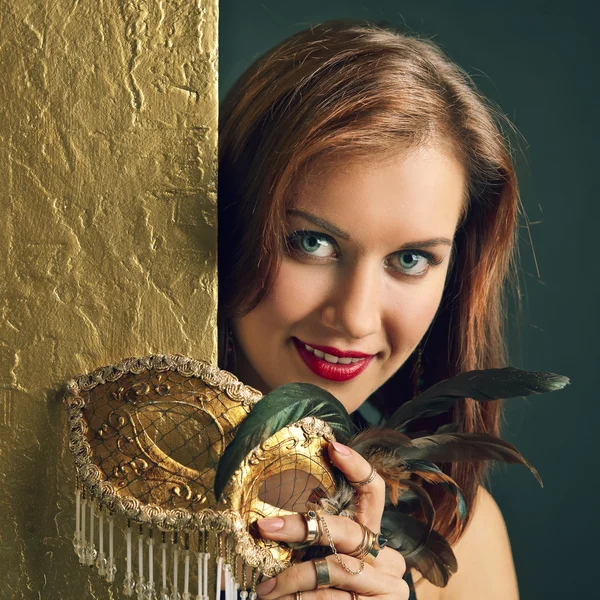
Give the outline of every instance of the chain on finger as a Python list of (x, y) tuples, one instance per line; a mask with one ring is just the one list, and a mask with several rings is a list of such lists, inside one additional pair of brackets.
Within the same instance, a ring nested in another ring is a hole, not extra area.
[(354, 570), (347, 566), (342, 559), (339, 554), (335, 546), (328, 526), (325, 520), (322, 515), (318, 514), (317, 517), (322, 525), (325, 532), (331, 549), (337, 561), (344, 570), (348, 573), (352, 575), (358, 575), (363, 572), (365, 566), (365, 562), (364, 557), (360, 557), (360, 567), (358, 570)]

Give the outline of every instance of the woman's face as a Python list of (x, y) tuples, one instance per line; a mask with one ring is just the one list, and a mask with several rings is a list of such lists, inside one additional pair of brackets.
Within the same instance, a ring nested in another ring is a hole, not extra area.
[(421, 147), (391, 159), (339, 161), (307, 169), (298, 182), (288, 211), (287, 234), (289, 249), (284, 256), (269, 293), (250, 313), (233, 321), (233, 331), (237, 342), (238, 366), (236, 373), (244, 383), (254, 386), (264, 393), (288, 382), (309, 382), (326, 389), (339, 399), (349, 412), (353, 411), (398, 370), (415, 349), (431, 323), (440, 303), (451, 254), (453, 239), (464, 200), (465, 176), (461, 164), (450, 154), (434, 147)]

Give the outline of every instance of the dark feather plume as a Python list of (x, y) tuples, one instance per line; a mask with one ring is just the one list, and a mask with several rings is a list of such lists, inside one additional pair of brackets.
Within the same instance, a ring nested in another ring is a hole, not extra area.
[(386, 423), (387, 427), (404, 430), (408, 424), (415, 419), (436, 416), (450, 409), (458, 398), (469, 398), (479, 401), (496, 400), (549, 392), (564, 388), (569, 382), (568, 378), (554, 373), (525, 371), (511, 367), (495, 369), (472, 370), (434, 384), (424, 392), (399, 407)]
[(381, 530), (384, 536), (388, 538), (388, 545), (402, 553), (405, 559), (408, 568), (416, 568), (425, 578), (438, 587), (445, 587), (453, 573), (457, 572), (457, 565), (456, 558), (446, 539), (434, 530), (429, 531), (426, 525), (413, 517), (398, 510), (388, 509), (384, 514), (382, 521)]
[(402, 448), (402, 456), (405, 460), (414, 459), (424, 460), (432, 462), (463, 462), (487, 460), (495, 460), (508, 463), (522, 464), (528, 467), (543, 488), (543, 483), (537, 471), (519, 452), (512, 444), (495, 436), (484, 433), (456, 433), (454, 434), (437, 434), (413, 439), (411, 448)]
[[(435, 512), (428, 493), (410, 477), (417, 477), (430, 484), (440, 484), (455, 497), (457, 527), (467, 517), (467, 508), (461, 491), (455, 481), (441, 470), (435, 463), (493, 460), (524, 465), (528, 467), (542, 486), (541, 478), (535, 469), (512, 444), (492, 435), (484, 433), (460, 433), (457, 423), (449, 423), (438, 428), (436, 432), (427, 431), (413, 432), (410, 437), (403, 432), (411, 421), (438, 415), (449, 410), (457, 399), (469, 397), (480, 402), (547, 392), (561, 389), (570, 381), (566, 378), (552, 373), (528, 372), (508, 367), (467, 372), (440, 382), (403, 405), (393, 414), (384, 427), (370, 427), (358, 433), (347, 443), (370, 462), (387, 483), (387, 501), (383, 519), (389, 533), (409, 565), (419, 570), (426, 579), (439, 586), (445, 586), (457, 566), (454, 556), (445, 539), (432, 529)], [(425, 522), (413, 516), (420, 505)]]
[(428, 461), (416, 460), (406, 460), (407, 465), (413, 474), (419, 476), (428, 483), (433, 484), (439, 484), (447, 490), (455, 495), (457, 504), (456, 509), (459, 517), (461, 521), (465, 519), (467, 514), (467, 509), (465, 501), (460, 489), (454, 480), (443, 472), (438, 466)]
[[(512, 444), (488, 433), (461, 433), (457, 424), (451, 423), (439, 427), (436, 432), (426, 430), (406, 435), (407, 425), (414, 420), (436, 416), (451, 409), (457, 399), (470, 398), (479, 402), (545, 393), (563, 388), (569, 382), (568, 378), (551, 373), (524, 371), (510, 367), (466, 372), (433, 385), (423, 393), (402, 405), (387, 422), (385, 427), (370, 427), (352, 435), (351, 420), (345, 408), (329, 393), (316, 386), (296, 383), (281, 386), (260, 400), (240, 426), (234, 439), (227, 448), (218, 466), (214, 491), (219, 498), (230, 478), (246, 456), (257, 446), (281, 429), (311, 415), (329, 423), (338, 439), (347, 444), (369, 461), (386, 482), (387, 492), (381, 531), (389, 540), (388, 544), (402, 553), (409, 568), (414, 568), (436, 586), (444, 587), (457, 569), (456, 558), (447, 541), (434, 529), (435, 508), (428, 493), (421, 483), (440, 485), (455, 497), (457, 528), (466, 517), (467, 509), (462, 493), (455, 481), (434, 463), (492, 460), (526, 465), (542, 485), (541, 479), (535, 469)], [(353, 516), (356, 509), (356, 492), (338, 472), (336, 480), (336, 493), (329, 498), (323, 490), (315, 490), (311, 497), (312, 506), (327, 513)], [(323, 548), (312, 546), (306, 550), (306, 557), (321, 555)]]

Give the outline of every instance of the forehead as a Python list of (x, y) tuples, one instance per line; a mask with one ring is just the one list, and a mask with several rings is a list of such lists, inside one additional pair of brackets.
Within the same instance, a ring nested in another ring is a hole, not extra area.
[(452, 238), (465, 201), (466, 180), (463, 166), (450, 152), (431, 146), (404, 151), (394, 156), (357, 158), (335, 157), (308, 165), (297, 179), (289, 207), (309, 212), (329, 221), (346, 232), (358, 243), (375, 240), (400, 242), (444, 235)]

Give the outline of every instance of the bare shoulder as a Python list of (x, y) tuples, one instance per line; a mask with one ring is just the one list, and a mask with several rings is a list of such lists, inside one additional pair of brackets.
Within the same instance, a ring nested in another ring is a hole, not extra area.
[(413, 572), (418, 600), (480, 600), (484, 598), (488, 600), (518, 600), (518, 588), (509, 540), (503, 516), (497, 504), (489, 492), (481, 485), (475, 502), (473, 516), (463, 535), (453, 547), (459, 567), (446, 588), (438, 588), (421, 578), (420, 574)]

